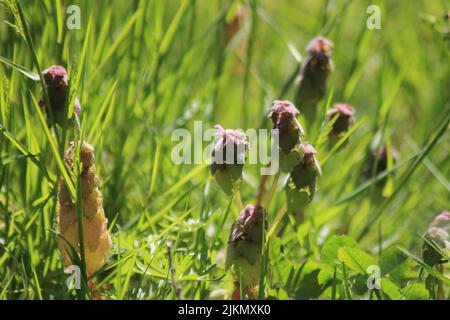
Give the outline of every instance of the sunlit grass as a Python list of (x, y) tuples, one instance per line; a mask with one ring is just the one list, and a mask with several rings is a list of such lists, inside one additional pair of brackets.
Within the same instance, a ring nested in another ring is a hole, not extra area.
[[(334, 43), (334, 71), (328, 79), (327, 96), (321, 102), (316, 123), (308, 123), (300, 116), (307, 140), (315, 145), (323, 171), (316, 195), (299, 222), (286, 208), (283, 174), (276, 184), (271, 176), (265, 186), (274, 185), (273, 198), (266, 189), (268, 231), (264, 248), (267, 269), (262, 268), (260, 297), (283, 299), (370, 299), (437, 298), (429, 284), (436, 279), (444, 284), (445, 298), (449, 297), (449, 268), (430, 268), (422, 260), (423, 235), (436, 214), (449, 209), (450, 143), (448, 132), (450, 100), (449, 22), (442, 18), (449, 9), (445, 1), (374, 1), (380, 6), (382, 29), (369, 30), (366, 25), (368, 1), (242, 1), (247, 9), (242, 25), (231, 41), (226, 41), (227, 26), (233, 18), (239, 1), (178, 0), (174, 1), (21, 1), (16, 16), (3, 7), (0, 16), (0, 299), (69, 299), (86, 297), (66, 287), (67, 278), (56, 243), (57, 185), (59, 176), (69, 185), (73, 199), (77, 198), (77, 185), (63, 161), (68, 142), (82, 138), (93, 145), (104, 205), (113, 244), (108, 263), (96, 273), (89, 298), (122, 299), (207, 299), (215, 289), (232, 290), (232, 280), (224, 268), (224, 256), (231, 224), (239, 212), (235, 199), (224, 194), (211, 176), (207, 165), (175, 165), (171, 159), (173, 130), (181, 127), (193, 132), (193, 121), (202, 121), (205, 130), (219, 123), (226, 128), (272, 128), (267, 113), (274, 99), (294, 100), (296, 76), (310, 39), (321, 33)], [(44, 96), (42, 70), (55, 63), (67, 67), (70, 82), (69, 115), (77, 96), (83, 109), (79, 128), (52, 126), (38, 105), (39, 97)], [(338, 101), (348, 103), (356, 108), (356, 124), (335, 148), (327, 148), (325, 110)], [(385, 171), (365, 180), (363, 174), (371, 145), (376, 138), (396, 147), (401, 157)], [(246, 165), (240, 195), (244, 205), (257, 203), (260, 165)], [(367, 264), (382, 265), (382, 291), (364, 289), (367, 277)], [(81, 8), (81, 30), (66, 29), (66, 7), (73, 3)], [(380, 192), (379, 181), (388, 181)]]

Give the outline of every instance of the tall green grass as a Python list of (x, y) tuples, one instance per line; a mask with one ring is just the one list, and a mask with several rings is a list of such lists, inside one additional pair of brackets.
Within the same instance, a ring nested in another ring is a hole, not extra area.
[[(449, 24), (441, 18), (449, 9), (446, 1), (374, 1), (380, 6), (382, 30), (369, 30), (366, 26), (368, 1), (242, 1), (249, 9), (243, 26), (232, 42), (224, 43), (225, 32), (238, 1), (175, 0), (125, 1), (56, 0), (22, 1), (15, 14), (2, 6), (0, 15), (0, 299), (69, 299), (82, 297), (66, 287), (66, 278), (56, 242), (56, 190), (58, 177), (63, 176), (76, 200), (77, 189), (61, 159), (68, 140), (81, 139), (73, 131), (49, 126), (36, 102), (43, 93), (42, 69), (57, 63), (68, 68), (70, 81), (69, 113), (76, 95), (81, 101), (83, 137), (94, 145), (105, 210), (114, 244), (108, 264), (96, 274), (95, 289), (105, 299), (206, 299), (215, 289), (231, 289), (232, 282), (224, 270), (223, 256), (231, 223), (239, 213), (235, 202), (219, 191), (206, 165), (175, 165), (171, 160), (171, 131), (176, 128), (193, 129), (193, 121), (202, 120), (204, 128), (212, 128), (217, 122), (228, 128), (269, 128), (267, 109), (275, 99), (293, 99), (295, 92), (294, 80), (309, 40), (320, 33), (334, 42), (334, 71), (329, 80), (328, 101), (322, 101), (322, 110), (336, 102), (345, 102), (355, 106), (357, 121), (344, 148), (318, 148), (323, 170), (319, 188), (300, 225), (284, 208), (283, 178), (275, 184), (268, 211), (268, 227), (259, 298), (379, 299), (430, 298), (427, 274), (444, 283), (448, 298), (448, 266), (442, 272), (424, 265), (421, 258), (422, 236), (435, 215), (449, 209), (450, 143), (448, 131), (450, 102)], [(360, 177), (373, 139), (387, 141), (400, 152), (400, 160), (383, 173), (364, 182)], [(256, 202), (260, 166), (246, 165), (241, 195), (244, 205)], [(365, 262), (382, 265), (382, 292), (358, 290), (366, 278)], [(67, 30), (65, 22), (68, 4), (81, 6), (81, 30)], [(323, 124), (320, 118), (315, 124), (307, 124), (308, 137), (320, 145)], [(386, 177), (388, 182), (382, 196), (376, 195), (376, 183)], [(355, 256), (362, 265), (354, 265)], [(348, 237), (338, 237), (345, 230)]]

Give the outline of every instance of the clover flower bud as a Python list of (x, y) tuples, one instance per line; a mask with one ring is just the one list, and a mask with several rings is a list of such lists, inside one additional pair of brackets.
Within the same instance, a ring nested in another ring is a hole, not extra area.
[[(377, 151), (371, 153), (368, 161), (368, 165), (366, 166), (364, 171), (367, 178), (371, 178), (373, 174), (377, 175), (386, 170), (388, 166), (388, 152), (387, 148), (384, 143)], [(399, 155), (395, 148), (391, 147), (390, 150), (390, 155), (394, 164), (398, 161)]]
[(243, 168), (246, 158), (246, 153), (249, 146), (245, 134), (237, 130), (223, 129), (220, 125), (216, 125), (217, 132), (217, 136), (212, 153), (212, 158), (210, 167), (212, 175), (225, 193), (231, 194), (238, 189), (241, 181)]
[(318, 163), (316, 156), (317, 153), (313, 146), (306, 142), (300, 145), (302, 156), (300, 163), (295, 167), (291, 173), (292, 180), (298, 190), (309, 186), (321, 173), (321, 169)]
[(299, 123), (296, 118), (300, 113), (296, 107), (289, 101), (284, 101), (276, 100), (268, 116), (271, 118), (273, 125), (273, 129), (278, 130), (279, 134), (279, 146), (282, 151), (287, 154), (292, 150), (299, 141), (300, 135), (303, 135), (304, 133), (303, 129)]
[(444, 211), (435, 218), (432, 223), (432, 226), (440, 228), (449, 229), (450, 229), (450, 212), (448, 211)]
[(240, 281), (242, 278), (243, 286), (249, 294), (259, 281), (260, 259), (263, 241), (263, 225), (265, 217), (265, 211), (263, 207), (259, 205), (247, 205), (240, 213), (237, 219), (233, 222), (229, 238), (225, 266), (227, 270), (229, 269), (233, 277), (236, 289), (240, 289)]
[(299, 212), (304, 210), (307, 205), (311, 202), (315, 194), (318, 177), (321, 175), (321, 169), (316, 157), (317, 153), (313, 146), (306, 142), (305, 142), (300, 145), (300, 161), (296, 167), (291, 171), (289, 180), (285, 188), (289, 210), (293, 212)]
[(422, 254), (424, 262), (431, 266), (439, 264), (445, 263), (446, 261), (444, 257), (439, 251), (444, 251), (450, 254), (450, 247), (449, 236), (448, 232), (450, 231), (450, 212), (444, 211), (436, 217), (430, 225), (425, 235), (425, 239), (422, 250)]
[[(67, 102), (69, 90), (68, 89), (68, 77), (65, 68), (61, 66), (56, 65), (50, 67), (43, 71), (43, 75), (46, 86), (47, 91), (50, 101), (51, 110), (56, 122), (62, 125), (65, 115), (65, 106)], [(81, 111), (81, 107), (78, 98), (75, 98), (73, 111), (78, 117)], [(46, 105), (44, 98), (39, 101), (39, 106), (43, 109)]]
[[(354, 125), (355, 121), (355, 111), (353, 107), (347, 104), (339, 103), (332, 108), (327, 111), (327, 120), (329, 123), (333, 122), (331, 129), (328, 136), (328, 145), (330, 149), (337, 143), (346, 135), (350, 128)], [(348, 143), (349, 139), (347, 138), (342, 144), (340, 148), (344, 147)]]
[[(99, 179), (96, 174), (95, 159), (92, 146), (83, 142), (80, 155), (80, 160), (82, 167), (80, 178), (81, 180), (81, 193), (83, 213), (83, 227), (84, 247), (86, 267), (86, 272), (89, 277), (102, 267), (106, 260), (108, 252), (112, 246), (110, 236), (107, 229), (107, 220), (104, 213), (102, 195), (99, 189)], [(58, 238), (58, 246), (62, 254), (65, 266), (72, 265), (71, 256), (72, 252), (65, 240), (69, 242), (75, 250), (79, 253), (80, 247), (77, 224), (76, 204), (72, 202), (68, 189), (62, 177), (59, 182), (58, 195), (58, 209), (57, 222), (59, 231), (63, 238)], [(72, 142), (65, 155), (65, 163), (73, 170), (73, 158), (76, 145)]]
[(332, 58), (333, 46), (332, 42), (321, 36), (313, 38), (307, 47), (307, 53), (301, 67), (298, 79), (299, 86), (296, 95), (296, 105), (300, 106), (303, 113), (309, 121), (313, 121), (316, 113), (317, 103), (326, 95), (326, 81), (328, 76), (332, 71)]
[(355, 121), (355, 115), (354, 117), (355, 112), (354, 108), (350, 105), (342, 103), (338, 103), (332, 108), (327, 111), (327, 115), (328, 121), (332, 121), (335, 117), (336, 119), (333, 125), (332, 130), (330, 134), (334, 137), (340, 138), (354, 125)]

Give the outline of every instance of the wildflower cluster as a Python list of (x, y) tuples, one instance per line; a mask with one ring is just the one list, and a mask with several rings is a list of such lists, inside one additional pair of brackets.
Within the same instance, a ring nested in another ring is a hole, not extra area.
[[(287, 210), (295, 215), (302, 214), (315, 196), (319, 177), (322, 173), (317, 157), (317, 151), (311, 144), (304, 140), (305, 132), (297, 117), (301, 115), (299, 109), (291, 102), (287, 100), (276, 100), (268, 114), (272, 122), (272, 127), (278, 134), (279, 161), (281, 172), (288, 175), (284, 187), (287, 201)], [(243, 287), (250, 298), (254, 297), (254, 291), (258, 283), (263, 241), (263, 228), (266, 212), (270, 204), (270, 199), (264, 208), (260, 205), (261, 198), (259, 193), (256, 205), (250, 204), (241, 210), (238, 217), (232, 224), (228, 244), (226, 268), (231, 270), (235, 287), (233, 298), (239, 297), (239, 288)], [(226, 130), (217, 124), (217, 137), (212, 154), (212, 159), (210, 167), (212, 174), (217, 183), (226, 194), (240, 196), (239, 192), (248, 146), (245, 134), (235, 130)], [(317, 102), (324, 96), (326, 79), (332, 69), (331, 55), (333, 46), (330, 41), (322, 37), (317, 37), (311, 41), (307, 49), (307, 56), (301, 68), (300, 83), (296, 98), (299, 102), (300, 108), (314, 115)], [(329, 140), (336, 142), (344, 136), (355, 122), (353, 106), (341, 103), (336, 105), (327, 112), (327, 121), (332, 123)], [(261, 178), (262, 184), (259, 192), (265, 192), (265, 178)], [(278, 172), (274, 180), (273, 188), (277, 188)]]

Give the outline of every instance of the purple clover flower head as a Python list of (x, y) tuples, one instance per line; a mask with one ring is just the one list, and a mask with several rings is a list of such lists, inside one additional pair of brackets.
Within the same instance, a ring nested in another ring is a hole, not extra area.
[(321, 174), (321, 170), (316, 156), (317, 152), (313, 146), (306, 142), (302, 142), (299, 147), (300, 157), (300, 162), (294, 167), (290, 173), (290, 177), (286, 186), (285, 191), (287, 200), (288, 210), (294, 213), (301, 214), (313, 199), (315, 195), (318, 178)]
[(446, 230), (450, 229), (450, 212), (448, 211), (444, 211), (440, 214), (433, 220), (432, 225), (432, 226), (445, 229)]
[[(387, 169), (388, 159), (388, 152), (386, 144), (382, 144), (377, 150), (371, 153), (367, 164), (364, 170), (364, 175), (368, 178), (372, 177), (373, 174), (377, 175)], [(390, 147), (390, 156), (392, 157), (393, 163), (396, 163), (399, 157), (398, 153), (394, 147)]]
[(68, 85), (68, 79), (66, 69), (63, 67), (58, 65), (54, 65), (43, 71), (44, 79), (47, 85), (51, 87), (51, 88), (60, 89), (66, 89)]
[(279, 123), (279, 119), (280, 114), (284, 113), (289, 114), (292, 118), (296, 118), (300, 113), (296, 107), (290, 101), (286, 100), (275, 100), (272, 108), (269, 114), (269, 116), (272, 120), (274, 125)]
[[(363, 168), (363, 174), (362, 179), (365, 180), (370, 179), (380, 174), (388, 169), (388, 160), (391, 156), (393, 166), (397, 162), (399, 158), (399, 154), (395, 148), (391, 146), (388, 151), (386, 144), (383, 144), (377, 148), (371, 147), (371, 152), (367, 155), (366, 162)], [(376, 184), (377, 194), (382, 195), (382, 191), (385, 186), (387, 182), (387, 176), (377, 181)]]
[(226, 257), (225, 268), (231, 270), (235, 283), (239, 284), (242, 278), (244, 288), (250, 288), (258, 284), (259, 280), (260, 262), (260, 257), (263, 241), (263, 232), (262, 227), (265, 217), (265, 210), (260, 205), (248, 205), (241, 210), (237, 219), (233, 222), (228, 241), (228, 245)]
[(311, 40), (306, 49), (308, 56), (317, 59), (330, 59), (332, 55), (333, 49), (334, 48), (332, 42), (322, 36), (317, 36)]
[[(237, 130), (227, 129), (223, 129), (223, 127), (219, 125), (214, 126), (217, 130), (217, 138), (216, 143), (214, 147), (214, 152), (216, 156), (223, 155), (223, 162), (229, 164), (244, 164), (246, 157), (246, 152), (249, 148), (249, 144), (244, 133)], [(228, 158), (227, 155), (231, 155)], [(218, 159), (219, 161), (222, 159)]]
[[(376, 171), (376, 173), (379, 173), (387, 169), (388, 156), (388, 152), (386, 144), (384, 144), (379, 148), (378, 153), (378, 163)], [(393, 161), (395, 164), (398, 160), (399, 156), (397, 151), (395, 148), (391, 147), (390, 149), (390, 153)]]
[(440, 251), (441, 249), (446, 251), (450, 250), (449, 234), (448, 231), (450, 219), (449, 218), (449, 212), (444, 212), (436, 217), (428, 229), (424, 237), (425, 238), (422, 250), (422, 254), (424, 262), (431, 266), (444, 263), (446, 262)]
[(302, 112), (308, 121), (312, 122), (315, 118), (317, 106), (319, 102), (326, 94), (326, 81), (333, 68), (332, 58), (333, 48), (332, 42), (321, 36), (319, 36), (312, 39), (306, 49), (307, 52), (304, 60), (301, 66), (300, 73), (297, 79), (298, 86), (298, 90), (296, 94), (295, 103), (301, 108)]
[(300, 136), (304, 134), (304, 130), (296, 118), (300, 113), (296, 107), (289, 101), (276, 100), (268, 116), (271, 118), (273, 125), (273, 129), (279, 130), (279, 139), (280, 147), (283, 152), (287, 154), (298, 144)]
[(262, 206), (258, 205), (248, 205), (243, 209), (242, 209), (237, 220), (238, 223), (233, 224), (229, 240), (232, 242), (242, 238), (243, 236), (252, 234), (259, 234), (261, 228), (253, 230), (255, 226), (260, 224), (264, 218), (264, 210)]
[(316, 156), (317, 152), (313, 146), (307, 142), (305, 142), (300, 145), (300, 150), (303, 155), (303, 159), (302, 159), (301, 163), (303, 166), (307, 166), (314, 167), (318, 174), (320, 175), (322, 174), (321, 169)]
[[(65, 101), (67, 93), (68, 86), (68, 82), (67, 73), (64, 67), (55, 65), (50, 67), (43, 71), (43, 75), (45, 83), (47, 87), (48, 94), (51, 101), (51, 104), (55, 112), (64, 106)], [(45, 102), (43, 97), (39, 102), (41, 108), (45, 107)]]
[(322, 174), (321, 169), (316, 156), (317, 153), (313, 146), (307, 142), (305, 142), (300, 145), (300, 149), (301, 159), (299, 164), (292, 170), (291, 175), (291, 179), (295, 186), (295, 189), (300, 190), (305, 188), (309, 188), (312, 195), (314, 192), (317, 178)]
[(433, 226), (432, 226), (428, 228), (427, 233), (428, 235), (434, 239), (446, 240), (449, 236), (448, 232), (444, 229), (439, 227)]
[(213, 148), (211, 164), (210, 166), (212, 174), (224, 192), (231, 194), (238, 188), (241, 180), (243, 168), (246, 158), (246, 153), (249, 147), (245, 134), (237, 130), (225, 129), (219, 125), (216, 125), (217, 133), (216, 140)]
[[(56, 122), (60, 122), (64, 116), (64, 110), (68, 97), (69, 90), (68, 89), (68, 77), (66, 69), (63, 66), (55, 65), (48, 68), (43, 71), (43, 75), (49, 97), (53, 115), (54, 115)], [(74, 105), (74, 112), (78, 117), (81, 111), (81, 107), (78, 98), (75, 98)], [(39, 106), (43, 109), (46, 105), (44, 98), (39, 101)]]
[(355, 110), (351, 105), (343, 103), (336, 103), (335, 106), (327, 111), (327, 117), (329, 122), (336, 117), (337, 117), (332, 129), (331, 134), (332, 135), (338, 138), (342, 137), (355, 123)]

